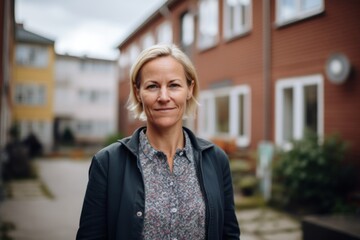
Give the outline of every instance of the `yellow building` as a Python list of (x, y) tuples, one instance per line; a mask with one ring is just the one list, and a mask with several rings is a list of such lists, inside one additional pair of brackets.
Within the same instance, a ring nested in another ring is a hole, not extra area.
[(13, 121), (18, 126), (20, 134), (20, 138), (24, 139), (33, 132), (43, 145), (44, 151), (48, 151), (52, 148), (53, 130), (53, 121), (54, 117), (53, 108), (54, 84), (55, 72), (55, 58), (54, 41), (48, 39), (26, 30), (20, 24), (16, 26), (15, 39), (15, 45), (14, 72), (12, 85), (13, 107)]

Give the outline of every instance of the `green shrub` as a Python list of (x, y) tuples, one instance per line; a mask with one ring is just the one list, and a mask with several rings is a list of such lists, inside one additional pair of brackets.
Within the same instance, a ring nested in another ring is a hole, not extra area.
[(119, 133), (115, 133), (113, 134), (112, 134), (106, 137), (106, 138), (103, 144), (105, 146), (107, 146), (117, 141), (118, 140), (122, 139), (124, 137), (123, 134)]
[(274, 167), (274, 173), (275, 185), (278, 184), (282, 190), (283, 203), (287, 206), (303, 208), (310, 212), (324, 213), (332, 211), (344, 197), (351, 188), (351, 185), (354, 181), (354, 175), (351, 170), (342, 163), (347, 146), (348, 145), (337, 136), (331, 136), (326, 138), (321, 142), (316, 134), (308, 132), (305, 137), (301, 140), (293, 142), (292, 150), (280, 152)]
[(252, 175), (247, 175), (243, 177), (242, 177), (239, 182), (238, 184), (241, 191), (244, 196), (250, 196), (254, 194), (257, 188), (258, 181), (256, 177)]
[(70, 145), (74, 144), (75, 140), (75, 137), (72, 131), (69, 127), (66, 127), (63, 132), (61, 139), (62, 143), (66, 145)]

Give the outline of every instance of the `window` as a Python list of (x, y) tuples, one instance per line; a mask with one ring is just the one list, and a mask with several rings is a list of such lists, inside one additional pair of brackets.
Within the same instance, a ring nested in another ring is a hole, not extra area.
[(303, 19), (317, 14), (323, 11), (324, 9), (324, 0), (277, 0), (277, 15), (276, 13), (277, 23), (280, 25), (285, 24)]
[(45, 105), (46, 101), (46, 94), (45, 87), (44, 85), (36, 84), (17, 84), (15, 88), (15, 93), (14, 97), (15, 99), (15, 103), (21, 105), (38, 106)]
[(194, 15), (189, 12), (185, 12), (181, 17), (181, 44), (183, 48), (186, 48), (192, 45), (194, 40)]
[(78, 134), (82, 135), (86, 135), (91, 133), (92, 129), (92, 123), (89, 121), (78, 121), (77, 126), (77, 128)]
[(249, 31), (251, 27), (251, 10), (252, 0), (224, 0), (224, 35), (225, 39), (229, 39), (236, 36), (243, 34)]
[[(199, 98), (200, 103), (198, 123), (199, 129), (199, 134), (204, 137), (209, 138), (216, 136), (218, 137), (231, 138), (235, 138), (239, 146), (244, 147), (249, 145), (250, 141), (250, 88), (247, 86), (238, 86), (231, 88), (223, 88), (214, 90), (202, 91)], [(214, 118), (214, 121), (209, 120)]]
[(205, 49), (213, 46), (217, 43), (218, 39), (218, 21), (219, 23), (218, 14), (219, 9), (218, 4), (218, 0), (202, 0), (200, 1), (199, 12), (199, 22), (198, 43), (198, 47), (201, 49)]
[(118, 62), (119, 66), (119, 74), (120, 80), (124, 80), (124, 79), (127, 75), (128, 70), (126, 69), (129, 67), (130, 63), (129, 55), (127, 51), (122, 50), (120, 54)]
[(98, 61), (90, 59), (83, 58), (80, 62), (80, 69), (82, 72), (101, 73), (108, 72), (111, 68), (111, 64), (110, 64), (107, 62)]
[(173, 41), (172, 31), (172, 27), (170, 22), (165, 22), (158, 26), (157, 31), (157, 42), (160, 43), (172, 43)]
[(51, 132), (52, 126), (51, 128), (51, 123), (45, 121), (25, 120), (21, 120), (23, 121), (19, 121), (20, 133), (20, 139), (23, 139), (29, 136), (30, 133), (35, 134), (35, 135), (42, 144), (49, 144), (51, 141), (51, 136), (52, 138)]
[(49, 59), (48, 58), (48, 52), (46, 47), (26, 44), (18, 44), (16, 47), (16, 63), (20, 65), (27, 66), (42, 68), (47, 67)]
[(128, 63), (129, 61), (127, 52), (123, 51), (121, 51), (119, 58), (119, 59), (118, 63), (121, 68), (122, 69), (127, 67), (128, 65)]
[(279, 80), (276, 84), (276, 143), (286, 148), (291, 147), (289, 141), (302, 138), (306, 130), (311, 130), (320, 135), (323, 133), (323, 83), (322, 85), (323, 79), (321, 75), (313, 75), (309, 76)]
[(146, 49), (150, 47), (155, 44), (155, 41), (153, 35), (151, 33), (147, 33), (143, 38), (141, 42), (142, 42), (142, 49)]
[(137, 45), (133, 44), (133, 46), (132, 44), (129, 50), (129, 56), (131, 66), (134, 62), (135, 62), (137, 58), (140, 53), (140, 51)]
[(108, 104), (110, 101), (110, 95), (109, 91), (104, 90), (88, 89), (80, 89), (78, 92), (79, 99), (81, 103), (90, 104)]
[(85, 136), (97, 138), (101, 138), (106, 136), (111, 133), (111, 122), (103, 120), (78, 120), (76, 126), (77, 124), (77, 134), (81, 137), (85, 137)]

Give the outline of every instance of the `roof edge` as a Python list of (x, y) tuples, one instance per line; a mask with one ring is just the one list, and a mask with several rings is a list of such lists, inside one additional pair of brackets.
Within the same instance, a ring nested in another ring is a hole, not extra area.
[(180, 0), (166, 0), (161, 6), (154, 10), (154, 12), (152, 13), (143, 21), (120, 42), (120, 44), (118, 44), (117, 49), (119, 49), (123, 47), (128, 41), (130, 39), (138, 32), (145, 27), (145, 26), (159, 15), (163, 15), (163, 9), (170, 6)]

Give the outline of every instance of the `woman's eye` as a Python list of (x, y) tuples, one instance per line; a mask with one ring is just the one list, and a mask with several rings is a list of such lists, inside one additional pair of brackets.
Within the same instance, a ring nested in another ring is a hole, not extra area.
[(181, 86), (178, 84), (172, 83), (174, 84), (170, 84), (170, 88), (176, 88)]
[(150, 89), (156, 89), (157, 87), (157, 85), (153, 84), (151, 85), (149, 85), (145, 88)]

